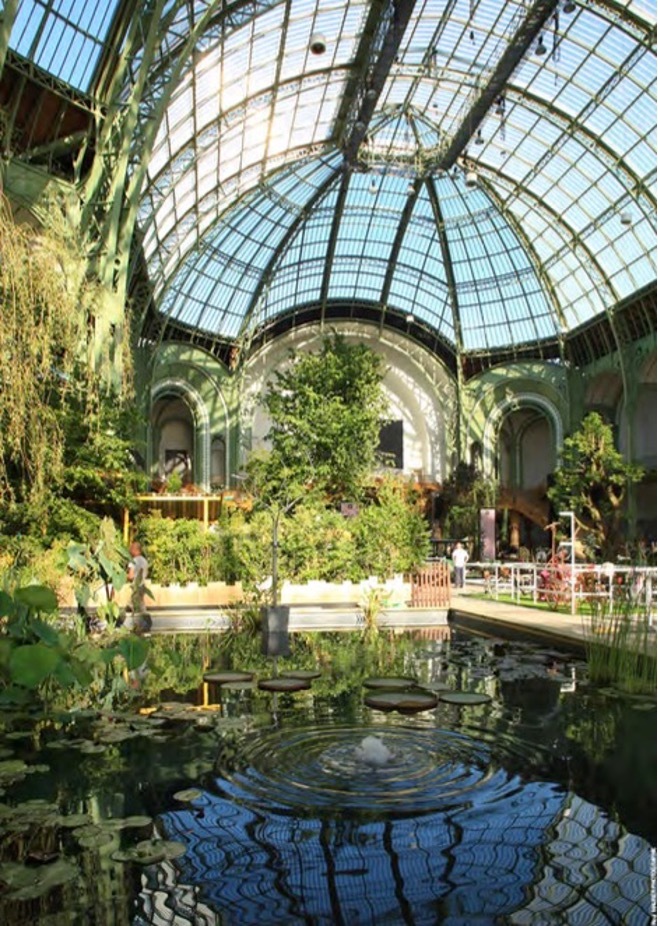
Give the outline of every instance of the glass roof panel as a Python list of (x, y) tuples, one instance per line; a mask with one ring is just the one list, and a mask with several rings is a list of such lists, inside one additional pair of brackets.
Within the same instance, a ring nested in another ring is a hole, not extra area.
[[(381, 305), (384, 311), (414, 315), (460, 349), (479, 351), (548, 338), (590, 320), (655, 278), (656, 206), (656, 74), (654, 0), (597, 0), (549, 17), (540, 31), (547, 52), (537, 55), (537, 35), (526, 32), (535, 0), (416, 0), (403, 36), (363, 29), (375, 5), (365, 0), (266, 0), (210, 5), (200, 0), (170, 0), (160, 20), (149, 84), (141, 99), (128, 176), (145, 176), (138, 210), (140, 237), (154, 295), (162, 313), (221, 337), (234, 337), (247, 324), (272, 319), (309, 303), (323, 307), (333, 299)], [(73, 87), (89, 91), (118, 3), (95, 0), (20, 0), (9, 45)], [(128, 76), (119, 98), (127, 100), (153, 47), (139, 45), (151, 24), (145, 6), (122, 1), (119, 19), (141, 16), (127, 58)], [(388, 68), (368, 122), (356, 164), (342, 162), (379, 55)], [(207, 27), (186, 60), (177, 59), (192, 27), (206, 17)], [(310, 38), (317, 33), (325, 35), (325, 54), (312, 54)], [(468, 170), (476, 172), (479, 186), (468, 190), (464, 179)], [(338, 195), (345, 167), (350, 175), (345, 196)], [(155, 139), (144, 148), (152, 125)]]
[(89, 92), (96, 66), (103, 52), (108, 34), (119, 0), (20, 0), (9, 43), (11, 48), (57, 78), (84, 92)]

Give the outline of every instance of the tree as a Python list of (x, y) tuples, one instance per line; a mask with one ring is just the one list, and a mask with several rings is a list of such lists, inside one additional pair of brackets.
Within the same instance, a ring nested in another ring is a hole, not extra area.
[(579, 528), (591, 537), (593, 545), (599, 548), (604, 558), (609, 558), (618, 550), (622, 537), (624, 507), (628, 486), (641, 480), (644, 471), (638, 465), (626, 462), (614, 445), (612, 428), (597, 412), (591, 412), (583, 419), (580, 428), (564, 440), (560, 464), (554, 475), (554, 481), (547, 494), (556, 509), (573, 511)]
[(291, 364), (277, 372), (266, 393), (265, 405), (273, 422), (268, 436), (277, 467), (289, 472), (296, 483), (311, 481), (332, 500), (359, 498), (367, 478), (380, 462), (377, 452), (381, 425), (386, 416), (387, 404), (382, 390), (383, 370), (381, 359), (367, 346), (349, 344), (342, 335), (336, 333), (325, 338), (319, 352), (300, 355), (291, 354)]

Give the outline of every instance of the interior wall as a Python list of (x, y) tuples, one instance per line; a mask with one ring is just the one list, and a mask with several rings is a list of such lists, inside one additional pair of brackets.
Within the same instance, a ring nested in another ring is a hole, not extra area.
[[(382, 383), (391, 419), (402, 421), (403, 435), (403, 472), (426, 481), (442, 481), (449, 472), (449, 450), (454, 446), (456, 426), (456, 389), (454, 381), (440, 361), (423, 348), (394, 332), (382, 331), (376, 326), (359, 322), (336, 322), (331, 329), (345, 336), (348, 342), (365, 343), (382, 357), (386, 371)], [(242, 393), (241, 428), (243, 439), (243, 466), (249, 451), (267, 447), (267, 435), (270, 425), (262, 400), (274, 372), (288, 361), (291, 349), (298, 353), (318, 350), (325, 332), (319, 325), (308, 325), (290, 332), (258, 351), (246, 364)]]

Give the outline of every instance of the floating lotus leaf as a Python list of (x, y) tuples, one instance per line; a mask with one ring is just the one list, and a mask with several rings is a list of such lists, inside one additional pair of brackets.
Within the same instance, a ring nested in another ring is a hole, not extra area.
[(401, 713), (413, 713), (434, 708), (438, 703), (438, 697), (429, 692), (418, 689), (413, 691), (389, 690), (383, 690), (376, 693), (367, 695), (364, 699), (365, 705), (383, 711), (391, 711), (396, 710)]
[(217, 670), (204, 673), (203, 678), (205, 682), (217, 683), (221, 684), (242, 681), (249, 681), (253, 679), (255, 673), (250, 671), (226, 670)]
[(93, 754), (102, 753), (106, 752), (107, 748), (105, 745), (89, 741), (80, 745), (80, 752), (87, 754)]
[(446, 691), (451, 690), (451, 686), (447, 683), (440, 681), (431, 681), (424, 683), (419, 683), (419, 687), (426, 690), (437, 692)]
[(102, 826), (94, 823), (87, 823), (78, 827), (73, 830), (73, 835), (78, 839), (95, 836), (103, 832)]
[(203, 796), (203, 792), (201, 790), (194, 788), (187, 789), (184, 789), (174, 793), (173, 798), (182, 802), (191, 802)]
[[(2, 875), (3, 879), (10, 885), (10, 895), (13, 900), (26, 900), (38, 898), (53, 888), (73, 880), (79, 876), (79, 869), (69, 861), (63, 859), (59, 859), (51, 863), (37, 867), (25, 868), (25, 875), (16, 871), (12, 871), (9, 878)], [(26, 866), (15, 866), (20, 869)]]
[(488, 703), (492, 700), (491, 696), (483, 693), (467, 692), (454, 691), (450, 692), (442, 692), (438, 694), (441, 701), (454, 704), (465, 705), (472, 705)]
[(135, 862), (145, 865), (153, 864), (166, 859), (178, 858), (186, 852), (186, 847), (183, 843), (167, 840), (154, 840), (141, 841), (131, 848), (114, 852), (111, 857), (116, 861)]
[(79, 845), (85, 848), (98, 848), (107, 845), (113, 841), (114, 837), (111, 832), (101, 831), (100, 832), (79, 837), (78, 840)]
[(98, 735), (103, 742), (112, 744), (122, 742), (140, 736), (137, 732), (124, 727), (121, 728), (111, 729), (104, 731), (102, 730)]
[(57, 822), (59, 826), (63, 828), (75, 830), (85, 826), (91, 823), (91, 819), (88, 814), (80, 813), (60, 817)]
[(118, 828), (122, 829), (133, 828), (139, 828), (152, 825), (153, 821), (152, 817), (144, 815), (132, 815), (112, 822), (117, 824)]
[(7, 779), (13, 779), (18, 777), (22, 777), (27, 773), (28, 769), (27, 763), (20, 759), (7, 759), (0, 762), (0, 780)]
[(220, 685), (222, 691), (239, 690), (250, 690), (256, 687), (256, 681), (252, 679), (252, 680), (225, 682)]
[(371, 678), (365, 679), (363, 683), (364, 687), (371, 689), (401, 689), (408, 688), (417, 684), (416, 678), (398, 677), (382, 677), (380, 678)]
[(281, 673), (281, 676), (306, 680), (312, 680), (320, 677), (322, 673), (318, 670), (288, 670)]
[(258, 687), (263, 690), (281, 692), (293, 692), (308, 689), (311, 687), (308, 681), (301, 679), (280, 676), (275, 678), (261, 679), (258, 684)]

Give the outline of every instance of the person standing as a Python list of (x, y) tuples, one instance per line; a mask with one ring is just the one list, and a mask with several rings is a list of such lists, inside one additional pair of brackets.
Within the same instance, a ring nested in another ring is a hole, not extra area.
[(465, 579), (465, 566), (469, 558), (468, 552), (463, 547), (461, 542), (457, 542), (452, 552), (452, 559), (454, 567), (454, 583), (456, 588), (463, 588)]
[(150, 629), (151, 618), (146, 612), (145, 602), (146, 590), (146, 580), (148, 576), (148, 562), (142, 551), (141, 544), (134, 540), (129, 547), (131, 559), (128, 565), (127, 574), (128, 581), (132, 583), (131, 602), (133, 614), (132, 621), (135, 630), (144, 631)]

